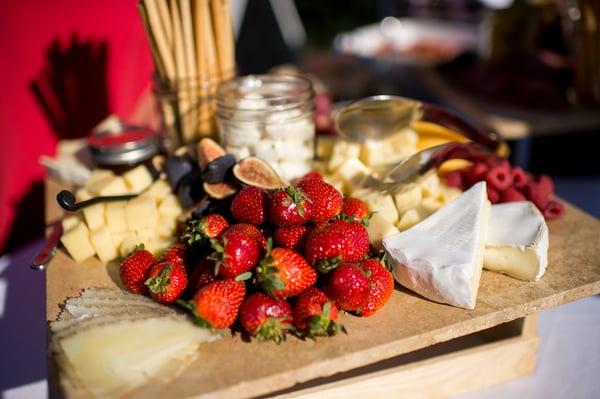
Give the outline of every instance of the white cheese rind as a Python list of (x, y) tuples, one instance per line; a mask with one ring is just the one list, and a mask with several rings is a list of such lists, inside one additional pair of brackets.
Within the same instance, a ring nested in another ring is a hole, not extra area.
[(482, 270), (484, 248), (487, 232), (490, 208), (490, 204), (487, 198), (485, 182), (480, 182), (432, 215), (408, 230), (397, 235), (385, 238), (382, 243), (389, 254), (394, 268), (393, 273), (397, 281), (405, 287), (418, 293), (424, 297), (436, 301), (467, 309), (474, 309)]
[(505, 274), (518, 279), (528, 281), (537, 281), (544, 275), (548, 262), (547, 256), (549, 245), (549, 238), (548, 229), (543, 216), (534, 204), (527, 201), (494, 205), (491, 209), (488, 235), (484, 257), (484, 268), (493, 271)]

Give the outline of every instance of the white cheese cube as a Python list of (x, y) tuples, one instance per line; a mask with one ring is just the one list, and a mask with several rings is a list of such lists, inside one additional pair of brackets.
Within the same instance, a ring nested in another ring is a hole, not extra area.
[(161, 215), (158, 224), (156, 232), (158, 236), (163, 238), (170, 237), (174, 235), (177, 229), (177, 219), (170, 216)]
[(340, 179), (340, 178), (333, 175), (328, 175), (330, 176), (325, 176), (324, 178), (327, 183), (331, 185), (339, 191), (343, 193), (348, 193), (344, 191), (345, 185), (344, 181)]
[(154, 238), (157, 234), (155, 229), (147, 228), (148, 229), (144, 229), (136, 230), (136, 235), (139, 239), (143, 239), (145, 243), (146, 242), (150, 239)]
[(175, 242), (174, 238), (167, 238), (157, 237), (149, 240), (146, 249), (150, 252), (156, 257), (160, 255), (170, 246)]
[(419, 183), (421, 187), (422, 195), (424, 197), (434, 197), (439, 194), (440, 186), (440, 181), (437, 173), (429, 173), (422, 178)]
[(422, 194), (420, 185), (412, 184), (407, 186), (402, 189), (394, 194), (394, 201), (399, 214), (403, 214), (408, 210), (418, 206), (422, 199)]
[(111, 232), (112, 241), (116, 248), (120, 248), (124, 240), (129, 237), (133, 237), (136, 235), (135, 234), (129, 231), (124, 231), (122, 232)]
[(148, 240), (142, 239), (137, 236), (133, 235), (125, 238), (122, 242), (119, 250), (121, 257), (125, 257), (132, 253), (133, 251), (138, 245), (143, 244), (145, 245), (148, 244), (143, 242)]
[(124, 179), (120, 176), (108, 176), (98, 181), (85, 188), (91, 193), (100, 196), (106, 196), (122, 195), (130, 193)]
[(364, 180), (372, 171), (359, 160), (354, 158), (349, 158), (334, 172), (334, 177), (344, 182), (344, 186), (345, 192), (352, 192), (359, 187)]
[(76, 200), (79, 202), (87, 200), (93, 197), (92, 196), (85, 188), (81, 188), (77, 190), (75, 194)]
[(123, 178), (130, 192), (135, 193), (140, 193), (151, 185), (153, 181), (152, 175), (151, 174), (145, 165), (140, 165), (123, 174)]
[(96, 252), (90, 241), (90, 237), (89, 230), (83, 222), (81, 222), (62, 235), (61, 240), (62, 243), (74, 260), (79, 263), (95, 255)]
[(442, 184), (441, 186), (440, 184), (440, 190), (438, 196), (438, 198), (444, 202), (444, 203), (448, 203), (453, 200), (459, 197), (462, 193), (462, 192), (459, 188), (446, 186), (447, 185)]
[(178, 199), (175, 195), (171, 194), (165, 198), (161, 201), (158, 210), (160, 215), (168, 216), (172, 216), (176, 217), (182, 213), (182, 209)]
[(114, 176), (114, 173), (112, 171), (105, 169), (94, 169), (89, 176), (86, 181), (84, 187), (89, 190), (91, 186), (92, 187), (100, 181), (108, 177)]
[(107, 226), (103, 226), (99, 228), (91, 231), (90, 236), (90, 240), (96, 251), (98, 258), (103, 262), (108, 262), (117, 258), (119, 254), (116, 247), (113, 242), (110, 231)]
[(124, 232), (128, 230), (126, 218), (125, 208), (127, 203), (126, 201), (120, 201), (116, 202), (110, 202), (106, 203), (105, 208), (105, 221), (111, 233)]
[(360, 154), (361, 147), (359, 143), (355, 143), (349, 142), (342, 140), (337, 140), (333, 146), (331, 158), (329, 159), (328, 166), (328, 171), (333, 172), (340, 166), (349, 158), (358, 158)]
[(400, 232), (389, 220), (382, 215), (378, 213), (373, 213), (367, 227), (369, 238), (370, 243), (375, 249), (379, 250), (383, 248), (382, 243), (383, 238), (397, 234)]
[(159, 216), (155, 201), (149, 196), (142, 196), (129, 200), (125, 208), (127, 224), (130, 230), (155, 229), (158, 221)]
[(418, 136), (412, 131), (407, 129), (383, 140), (366, 140), (361, 147), (360, 158), (367, 166), (378, 166), (386, 164), (396, 163), (413, 154), (417, 151), (417, 146)]
[(337, 139), (335, 135), (316, 135), (316, 142), (315, 155), (317, 159), (322, 160), (326, 160), (330, 158), (332, 154), (334, 145)]
[(377, 191), (361, 188), (353, 192), (352, 195), (364, 201), (367, 205), (370, 211), (379, 213), (392, 223), (395, 224), (400, 218), (393, 199), (391, 195), (385, 195)]
[(405, 212), (402, 216), (400, 220), (396, 225), (399, 230), (402, 231), (406, 230), (412, 227), (418, 223), (422, 220), (422, 216), (417, 209), (412, 209)]
[(62, 224), (63, 232), (69, 231), (70, 229), (74, 227), (79, 223), (82, 221), (81, 217), (77, 214), (69, 216), (66, 217), (62, 220)]
[(156, 203), (160, 203), (164, 198), (171, 194), (171, 188), (168, 183), (164, 180), (160, 180), (155, 181), (143, 195), (149, 195), (155, 199)]
[(441, 208), (445, 203), (440, 199), (437, 197), (427, 197), (422, 200), (420, 206), (428, 213), (426, 214), (431, 214), (435, 212)]
[(83, 213), (88, 227), (92, 230), (100, 227), (105, 225), (105, 203), (99, 203), (83, 208)]

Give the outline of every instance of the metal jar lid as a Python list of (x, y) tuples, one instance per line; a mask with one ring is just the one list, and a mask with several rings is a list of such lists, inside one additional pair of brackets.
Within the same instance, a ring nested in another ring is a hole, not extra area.
[(93, 159), (97, 164), (104, 165), (130, 165), (142, 162), (150, 158), (159, 152), (160, 144), (158, 134), (145, 128), (134, 126), (122, 125), (117, 129), (92, 132), (87, 139), (88, 145)]

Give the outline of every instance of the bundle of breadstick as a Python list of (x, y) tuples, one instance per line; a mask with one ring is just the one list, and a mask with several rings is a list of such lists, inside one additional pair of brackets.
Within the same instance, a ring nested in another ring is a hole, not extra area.
[(150, 44), (156, 70), (157, 95), (165, 127), (174, 132), (176, 144), (184, 144), (214, 133), (214, 98), (219, 82), (229, 79), (235, 75), (235, 56), (234, 41), (229, 0), (140, 0), (138, 7)]

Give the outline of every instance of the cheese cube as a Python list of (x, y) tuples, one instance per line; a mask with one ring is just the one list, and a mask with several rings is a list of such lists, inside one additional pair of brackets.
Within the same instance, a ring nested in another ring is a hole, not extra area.
[(90, 193), (101, 196), (106, 196), (122, 195), (130, 193), (127, 186), (124, 179), (120, 176), (108, 176), (90, 185), (86, 188)]
[(324, 178), (327, 183), (331, 185), (339, 191), (343, 193), (344, 193), (345, 184), (343, 180), (342, 181), (339, 177), (332, 175), (328, 176)]
[(344, 186), (345, 192), (352, 192), (359, 187), (366, 177), (370, 174), (371, 170), (359, 160), (354, 158), (349, 158), (334, 172), (334, 177), (344, 182)]
[(420, 184), (423, 197), (430, 197), (428, 196), (434, 197), (439, 194), (440, 186), (440, 181), (438, 176), (436, 172), (430, 173), (421, 178), (420, 182), (417, 184)]
[(121, 257), (125, 257), (132, 253), (135, 248), (139, 245), (142, 244), (146, 245), (147, 243), (145, 239), (141, 239), (137, 236), (133, 235), (132, 236), (126, 237), (121, 244), (119, 250)]
[(394, 201), (399, 214), (404, 214), (408, 210), (418, 206), (422, 199), (422, 195), (421, 186), (414, 184), (404, 186), (401, 190), (394, 193)]
[(337, 139), (335, 135), (316, 135), (316, 143), (315, 154), (316, 158), (322, 160), (328, 159), (332, 156), (333, 147)]
[(106, 203), (105, 208), (105, 222), (111, 232), (111, 233), (124, 232), (128, 230), (125, 209), (127, 201), (119, 201), (117, 202), (110, 202)]
[(86, 180), (84, 187), (88, 190), (100, 181), (108, 177), (114, 176), (114, 173), (112, 171), (104, 169), (94, 169)]
[(366, 140), (361, 147), (360, 156), (360, 160), (369, 166), (378, 166), (387, 164), (396, 163), (413, 154), (417, 151), (417, 146), (418, 136), (412, 131), (407, 129), (383, 140)]
[(438, 196), (438, 198), (444, 202), (444, 204), (448, 203), (457, 198), (462, 194), (462, 192), (459, 188), (453, 187), (449, 187), (443, 184), (441, 185), (440, 186), (440, 190)]
[(337, 140), (333, 146), (332, 153), (331, 157), (328, 163), (328, 171), (333, 172), (340, 166), (348, 159), (353, 158), (358, 158), (360, 154), (361, 147), (359, 143), (355, 143), (349, 142), (342, 140)]
[(90, 241), (90, 237), (89, 230), (83, 222), (81, 222), (62, 235), (61, 240), (62, 243), (74, 260), (79, 263), (95, 255), (96, 252)]
[(129, 231), (125, 231), (121, 232), (111, 232), (112, 240), (116, 248), (120, 248), (124, 240), (129, 237), (135, 236), (135, 234)]
[(171, 216), (161, 215), (159, 219), (157, 228), (156, 232), (158, 236), (163, 238), (170, 237), (174, 235), (177, 229), (177, 219)]
[(76, 200), (79, 202), (87, 200), (91, 198), (92, 198), (92, 196), (89, 191), (88, 192), (85, 188), (81, 188), (77, 190), (75, 194)]
[(83, 208), (83, 213), (88, 227), (93, 230), (102, 226), (105, 225), (105, 203), (99, 203)]
[(427, 197), (422, 200), (420, 206), (422, 208), (428, 213), (426, 214), (431, 214), (435, 212), (439, 209), (444, 205), (443, 201), (437, 197)]
[(81, 217), (77, 214), (75, 215), (67, 216), (62, 220), (62, 224), (63, 232), (65, 232), (76, 226), (76, 225), (82, 221)]
[(172, 216), (176, 217), (182, 213), (182, 209), (178, 199), (175, 195), (171, 194), (165, 198), (161, 201), (158, 210), (160, 215), (168, 216)]
[(153, 181), (152, 175), (151, 174), (145, 165), (140, 165), (123, 174), (123, 177), (130, 192), (135, 193), (140, 193), (151, 185)]
[(164, 180), (159, 179), (152, 184), (144, 194), (144, 195), (148, 195), (154, 198), (157, 203), (159, 203), (166, 197), (171, 194), (171, 188), (168, 183)]
[(400, 232), (389, 220), (382, 215), (378, 213), (374, 213), (371, 218), (367, 227), (369, 238), (370, 243), (375, 249), (379, 250), (383, 248), (382, 243), (383, 238), (397, 234)]
[(142, 196), (129, 200), (125, 208), (127, 224), (130, 230), (155, 229), (158, 221), (159, 216), (155, 201), (149, 196)]
[(146, 249), (150, 252), (156, 257), (160, 255), (170, 246), (175, 242), (174, 238), (163, 238), (157, 237), (149, 240)]
[(420, 222), (423, 219), (417, 209), (411, 209), (404, 213), (404, 214), (396, 226), (400, 231), (406, 230)]
[(90, 236), (90, 240), (96, 251), (98, 257), (101, 261), (106, 263), (117, 258), (119, 254), (116, 247), (113, 242), (110, 231), (107, 226), (102, 226), (99, 228), (91, 231)]
[(353, 191), (352, 195), (364, 201), (368, 206), (370, 211), (379, 213), (392, 223), (395, 224), (398, 220), (400, 218), (393, 199), (390, 195), (385, 195), (377, 191), (364, 188)]
[(135, 233), (137, 237), (146, 241), (147, 241), (152, 238), (154, 238), (157, 234), (155, 229), (150, 228), (146, 228), (144, 229), (136, 230)]

